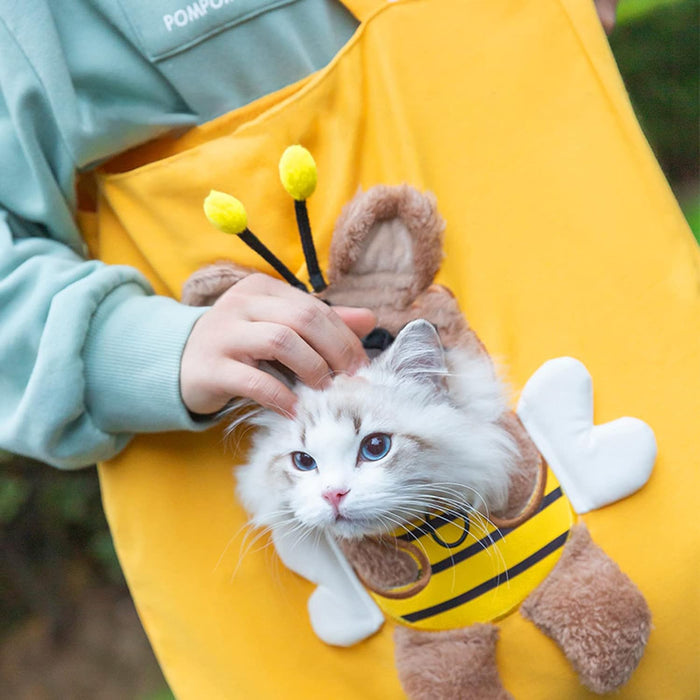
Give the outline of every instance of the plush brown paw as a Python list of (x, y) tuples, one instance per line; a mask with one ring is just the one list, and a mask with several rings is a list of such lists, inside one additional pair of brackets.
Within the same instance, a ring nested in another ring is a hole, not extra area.
[(210, 306), (227, 290), (242, 279), (257, 271), (224, 261), (201, 268), (191, 275), (185, 282), (182, 293), (181, 303), (193, 306)]
[(498, 636), (498, 628), (487, 624), (476, 624), (466, 628), (441, 632), (429, 632), (398, 626), (395, 632), (395, 643), (396, 665), (402, 685), (410, 700), (512, 700), (512, 696), (502, 687), (495, 661), (495, 647)]
[(550, 575), (522, 604), (521, 613), (557, 642), (578, 674), (582, 684), (597, 694), (611, 692), (626, 683), (642, 657), (651, 630), (651, 615), (645, 599), (635, 585), (601, 549), (593, 543), (585, 525), (579, 524), (574, 528), (560, 560)]

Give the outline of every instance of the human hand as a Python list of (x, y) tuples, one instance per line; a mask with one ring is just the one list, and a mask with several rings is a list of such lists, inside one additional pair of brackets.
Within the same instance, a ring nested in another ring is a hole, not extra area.
[(616, 11), (619, 0), (595, 0), (596, 9), (600, 20), (605, 32), (609, 35), (612, 31), (614, 27), (616, 19)]
[(368, 361), (358, 336), (365, 336), (376, 325), (376, 318), (370, 310), (344, 307), (330, 307), (312, 296), (263, 274), (254, 274), (237, 283), (219, 298), (196, 322), (183, 351), (180, 370), (180, 389), (184, 405), (194, 414), (208, 414), (221, 410), (233, 397), (247, 397), (282, 414), (293, 414), (296, 397), (282, 382), (257, 367), (260, 360), (277, 361), (289, 368), (304, 384), (320, 388), (329, 382), (333, 372), (353, 372)]

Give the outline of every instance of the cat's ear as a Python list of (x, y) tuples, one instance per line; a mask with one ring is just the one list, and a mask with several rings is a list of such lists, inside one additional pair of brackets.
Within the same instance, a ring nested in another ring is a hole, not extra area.
[(393, 343), (381, 357), (380, 362), (391, 372), (399, 378), (428, 385), (442, 392), (446, 389), (445, 377), (448, 371), (444, 350), (437, 331), (433, 325), (424, 319), (418, 319), (407, 324), (399, 333)]

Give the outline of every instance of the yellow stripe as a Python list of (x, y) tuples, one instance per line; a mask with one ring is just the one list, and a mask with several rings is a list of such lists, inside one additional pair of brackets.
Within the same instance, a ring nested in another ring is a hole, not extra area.
[[(480, 516), (471, 519), (469, 537), (459, 546), (449, 550), (438, 544), (429, 532), (421, 535), (414, 543), (424, 550), (433, 565), (451, 556), (456, 557), (482, 539), (491, 537), (495, 542), (471, 556), (433, 575), (428, 585), (414, 596), (404, 599), (388, 599), (373, 593), (376, 601), (388, 615), (405, 624), (403, 617), (453, 599), (497, 577), (501, 579), (495, 587), (456, 607), (409, 624), (424, 629), (448, 629), (478, 622), (488, 622), (506, 615), (519, 605), (550, 572), (561, 555), (561, 547), (516, 576), (508, 577), (503, 573), (519, 564), (570, 529), (573, 522), (573, 511), (567, 498), (563, 495), (527, 521), (498, 539), (502, 533)], [(447, 543), (459, 540), (462, 523), (458, 520), (438, 528), (438, 535)], [(554, 474), (548, 470), (545, 498), (559, 486)]]

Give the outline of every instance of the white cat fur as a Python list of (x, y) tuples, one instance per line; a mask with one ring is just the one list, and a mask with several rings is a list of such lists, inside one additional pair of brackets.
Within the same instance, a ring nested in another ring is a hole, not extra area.
[[(285, 418), (271, 411), (263, 411), (252, 420), (259, 428), (253, 440), (248, 463), (237, 469), (238, 494), (254, 525), (311, 531), (325, 530), (334, 536), (351, 538), (391, 531), (412, 521), (431, 508), (446, 509), (458, 503), (487, 513), (505, 508), (508, 496), (508, 485), (517, 449), (509, 433), (498, 422), (508, 408), (506, 394), (488, 357), (459, 350), (444, 351), (432, 325), (422, 319), (406, 325), (390, 348), (354, 376), (336, 376), (328, 388), (317, 391), (301, 385), (294, 388), (298, 398), (295, 418)], [(392, 447), (386, 456), (376, 462), (357, 459), (362, 439), (375, 432), (391, 435)], [(310, 454), (319, 467), (311, 471), (298, 471), (290, 455), (297, 450)], [(336, 510), (321, 495), (329, 488), (348, 492)]]

